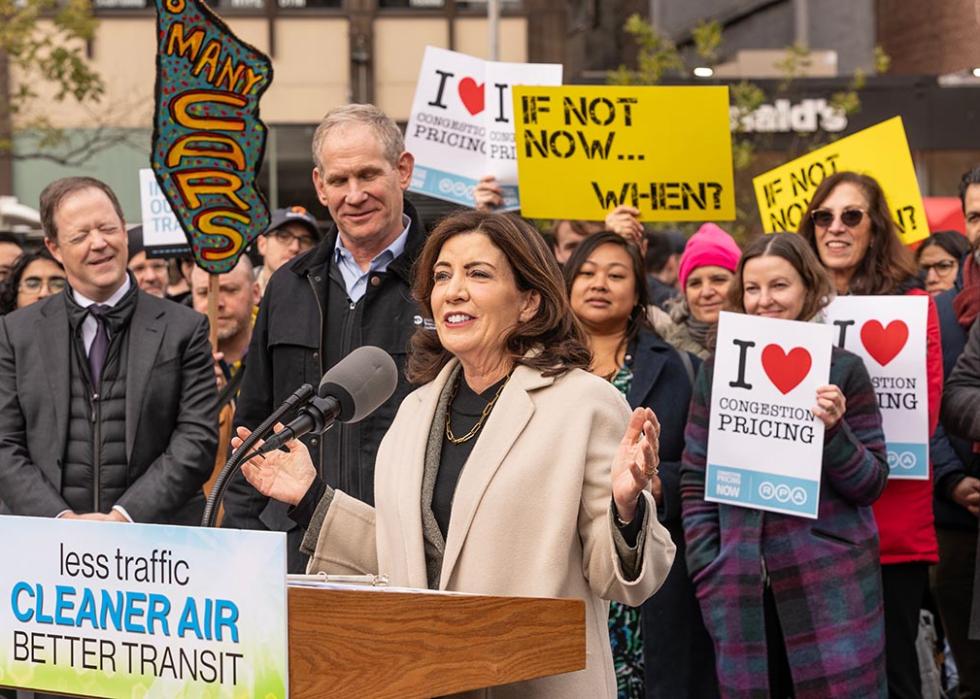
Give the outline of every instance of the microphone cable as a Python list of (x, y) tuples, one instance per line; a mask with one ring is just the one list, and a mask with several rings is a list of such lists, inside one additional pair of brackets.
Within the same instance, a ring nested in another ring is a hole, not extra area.
[(251, 459), (254, 454), (249, 453), (255, 443), (273, 427), (287, 413), (294, 408), (307, 402), (316, 394), (311, 384), (303, 384), (286, 399), (281, 405), (246, 438), (238, 449), (234, 451), (224, 465), (207, 499), (200, 526), (213, 527), (218, 511), (218, 505), (223, 498), (232, 477), (246, 459), (242, 458), (243, 454)]

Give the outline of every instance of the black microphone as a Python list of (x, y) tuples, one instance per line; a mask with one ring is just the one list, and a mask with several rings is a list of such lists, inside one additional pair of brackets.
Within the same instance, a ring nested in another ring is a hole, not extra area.
[(255, 454), (264, 454), (283, 447), (288, 441), (310, 433), (321, 434), (336, 421), (351, 423), (359, 421), (374, 411), (392, 395), (397, 385), (398, 373), (393, 359), (382, 349), (372, 346), (363, 346), (354, 350), (327, 372), (320, 382), (316, 396), (300, 410), (299, 414), (281, 431), (269, 438)]

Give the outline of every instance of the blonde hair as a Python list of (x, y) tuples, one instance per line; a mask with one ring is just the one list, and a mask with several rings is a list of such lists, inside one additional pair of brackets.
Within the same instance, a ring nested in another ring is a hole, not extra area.
[(382, 146), (386, 160), (394, 167), (405, 149), (403, 136), (396, 123), (376, 106), (369, 104), (349, 104), (332, 109), (323, 117), (314, 134), (312, 141), (312, 156), (315, 166), (322, 171), (325, 164), (320, 162), (320, 151), (329, 132), (336, 128), (351, 124), (363, 124), (371, 127)]

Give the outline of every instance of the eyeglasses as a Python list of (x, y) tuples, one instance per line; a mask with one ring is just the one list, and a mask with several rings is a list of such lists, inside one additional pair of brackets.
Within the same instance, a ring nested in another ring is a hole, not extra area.
[(298, 242), (300, 249), (307, 249), (312, 248), (315, 242), (311, 236), (303, 234), (297, 234), (285, 229), (277, 229), (271, 233), (281, 245), (288, 245), (294, 240)]
[(943, 276), (948, 274), (956, 268), (958, 263), (954, 260), (941, 260), (931, 264), (920, 264), (920, 267), (924, 274), (928, 274), (930, 270), (934, 270), (938, 275)]
[[(853, 228), (860, 224), (865, 216), (865, 212), (859, 209), (847, 209), (840, 214), (841, 223), (848, 228)], [(824, 209), (819, 209), (811, 212), (811, 218), (815, 226), (822, 228), (829, 227), (833, 222), (835, 218), (834, 212)]]
[(65, 288), (67, 283), (65, 277), (52, 277), (45, 279), (34, 276), (22, 278), (18, 290), (26, 293), (35, 294), (40, 292), (42, 288), (46, 285), (49, 292), (53, 294), (61, 291)]

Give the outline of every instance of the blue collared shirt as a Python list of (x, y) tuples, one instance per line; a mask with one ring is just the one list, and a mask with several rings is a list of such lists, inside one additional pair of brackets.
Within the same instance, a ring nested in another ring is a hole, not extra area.
[(338, 233), (334, 253), (334, 258), (343, 277), (348, 296), (352, 302), (357, 302), (365, 294), (369, 276), (373, 273), (386, 271), (389, 265), (404, 252), (411, 222), (410, 218), (403, 214), (402, 219), (404, 226), (402, 233), (384, 250), (372, 259), (368, 271), (363, 271), (351, 253), (344, 245)]

